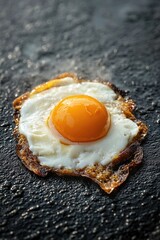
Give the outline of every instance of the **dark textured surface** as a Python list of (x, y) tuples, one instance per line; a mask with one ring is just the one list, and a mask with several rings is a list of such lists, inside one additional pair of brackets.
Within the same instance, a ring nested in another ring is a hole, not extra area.
[[(160, 196), (160, 102), (160, 1), (150, 0), (128, 0), (72, 1), (30, 0), (26, 1), (0, 0), (0, 67), (1, 97), (0, 106), (1, 110), (0, 121), (1, 137), (0, 141), (1, 157), (0, 177), (1, 181), (1, 239), (119, 239), (146, 239), (156, 240), (160, 239)], [(38, 177), (31, 173), (22, 165), (15, 152), (15, 142), (12, 135), (13, 124), (12, 119), (12, 100), (19, 95), (51, 77), (66, 71), (73, 71), (84, 77), (91, 78), (97, 77), (109, 80), (128, 93), (137, 103), (137, 117), (149, 124), (149, 135), (143, 144), (144, 150), (144, 158), (143, 165), (132, 174), (127, 181), (115, 194), (108, 196), (98, 186), (88, 179), (81, 178), (50, 176), (44, 179)]]

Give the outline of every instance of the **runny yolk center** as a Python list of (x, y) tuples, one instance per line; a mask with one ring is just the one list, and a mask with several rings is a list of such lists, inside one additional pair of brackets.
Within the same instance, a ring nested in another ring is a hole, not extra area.
[(63, 99), (57, 104), (51, 112), (50, 116), (50, 120), (53, 125), (58, 132), (65, 138), (73, 142), (88, 142), (97, 140), (105, 136), (109, 130), (110, 124), (110, 115), (105, 106), (94, 98), (86, 95), (73, 95), (75, 96), (70, 96)]

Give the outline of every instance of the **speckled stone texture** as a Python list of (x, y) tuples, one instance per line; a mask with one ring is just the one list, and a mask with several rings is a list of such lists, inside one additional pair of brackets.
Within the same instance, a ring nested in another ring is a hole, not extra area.
[[(65, 239), (127, 240), (131, 239), (160, 240), (160, 234), (160, 110), (160, 0), (99, 0), (86, 1), (72, 0), (66, 1), (52, 0), (0, 0), (0, 86), (1, 94), (0, 107), (1, 111), (0, 122), (1, 136), (0, 140), (1, 160), (0, 174), (1, 184), (1, 239)], [(100, 78), (109, 80), (127, 92), (128, 96), (132, 97), (137, 103), (136, 116), (147, 123), (149, 127), (149, 133), (143, 145), (144, 149), (144, 158), (143, 165), (131, 174), (127, 182), (120, 187), (117, 192), (109, 196), (102, 191), (96, 184), (86, 178), (64, 177), (59, 177), (53, 174), (46, 178), (40, 178), (30, 172), (22, 165), (15, 152), (15, 141), (13, 137), (12, 102), (16, 97), (40, 83), (56, 75), (66, 71), (77, 72), (79, 76), (92, 79)]]

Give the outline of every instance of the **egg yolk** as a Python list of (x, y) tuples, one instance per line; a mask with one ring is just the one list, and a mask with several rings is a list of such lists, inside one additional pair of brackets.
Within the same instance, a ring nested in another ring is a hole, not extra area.
[(110, 115), (105, 106), (94, 98), (86, 95), (77, 95), (71, 96), (65, 98), (58, 103), (51, 112), (50, 116), (50, 120), (53, 125), (58, 132), (65, 138), (73, 142), (88, 142), (97, 140), (105, 136), (109, 130), (110, 124)]

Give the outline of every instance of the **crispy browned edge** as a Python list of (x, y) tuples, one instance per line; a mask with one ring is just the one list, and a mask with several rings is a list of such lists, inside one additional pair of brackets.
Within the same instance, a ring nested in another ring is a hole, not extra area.
[[(136, 122), (139, 127), (139, 132), (129, 145), (127, 146), (125, 150), (121, 152), (117, 158), (116, 158), (110, 163), (105, 166), (100, 164), (96, 164), (93, 166), (89, 166), (82, 169), (74, 170), (67, 169), (63, 168), (60, 169), (52, 168), (45, 166), (41, 166), (38, 159), (29, 149), (28, 141), (24, 135), (20, 134), (19, 130), (20, 110), (24, 101), (29, 97), (30, 93), (27, 92), (14, 100), (13, 102), (14, 114), (14, 119), (15, 123), (14, 134), (18, 143), (16, 148), (17, 154), (22, 161), (25, 166), (31, 171), (40, 176), (44, 177), (50, 172), (54, 172), (59, 175), (85, 176), (91, 179), (100, 185), (103, 190), (109, 194), (110, 193), (124, 182), (127, 178), (131, 169), (132, 169), (141, 163), (143, 156), (143, 151), (140, 143), (144, 138), (148, 130), (146, 125), (140, 121), (136, 119), (132, 113), (135, 107), (134, 102), (130, 99), (126, 99), (121, 96), (121, 91), (117, 88), (111, 83), (106, 81), (98, 81), (111, 87), (117, 94), (117, 98), (121, 103), (122, 109), (127, 118), (131, 119)], [(72, 77), (77, 82), (88, 81), (81, 79), (80, 81), (74, 73), (63, 73), (54, 79), (60, 79), (66, 77)]]

